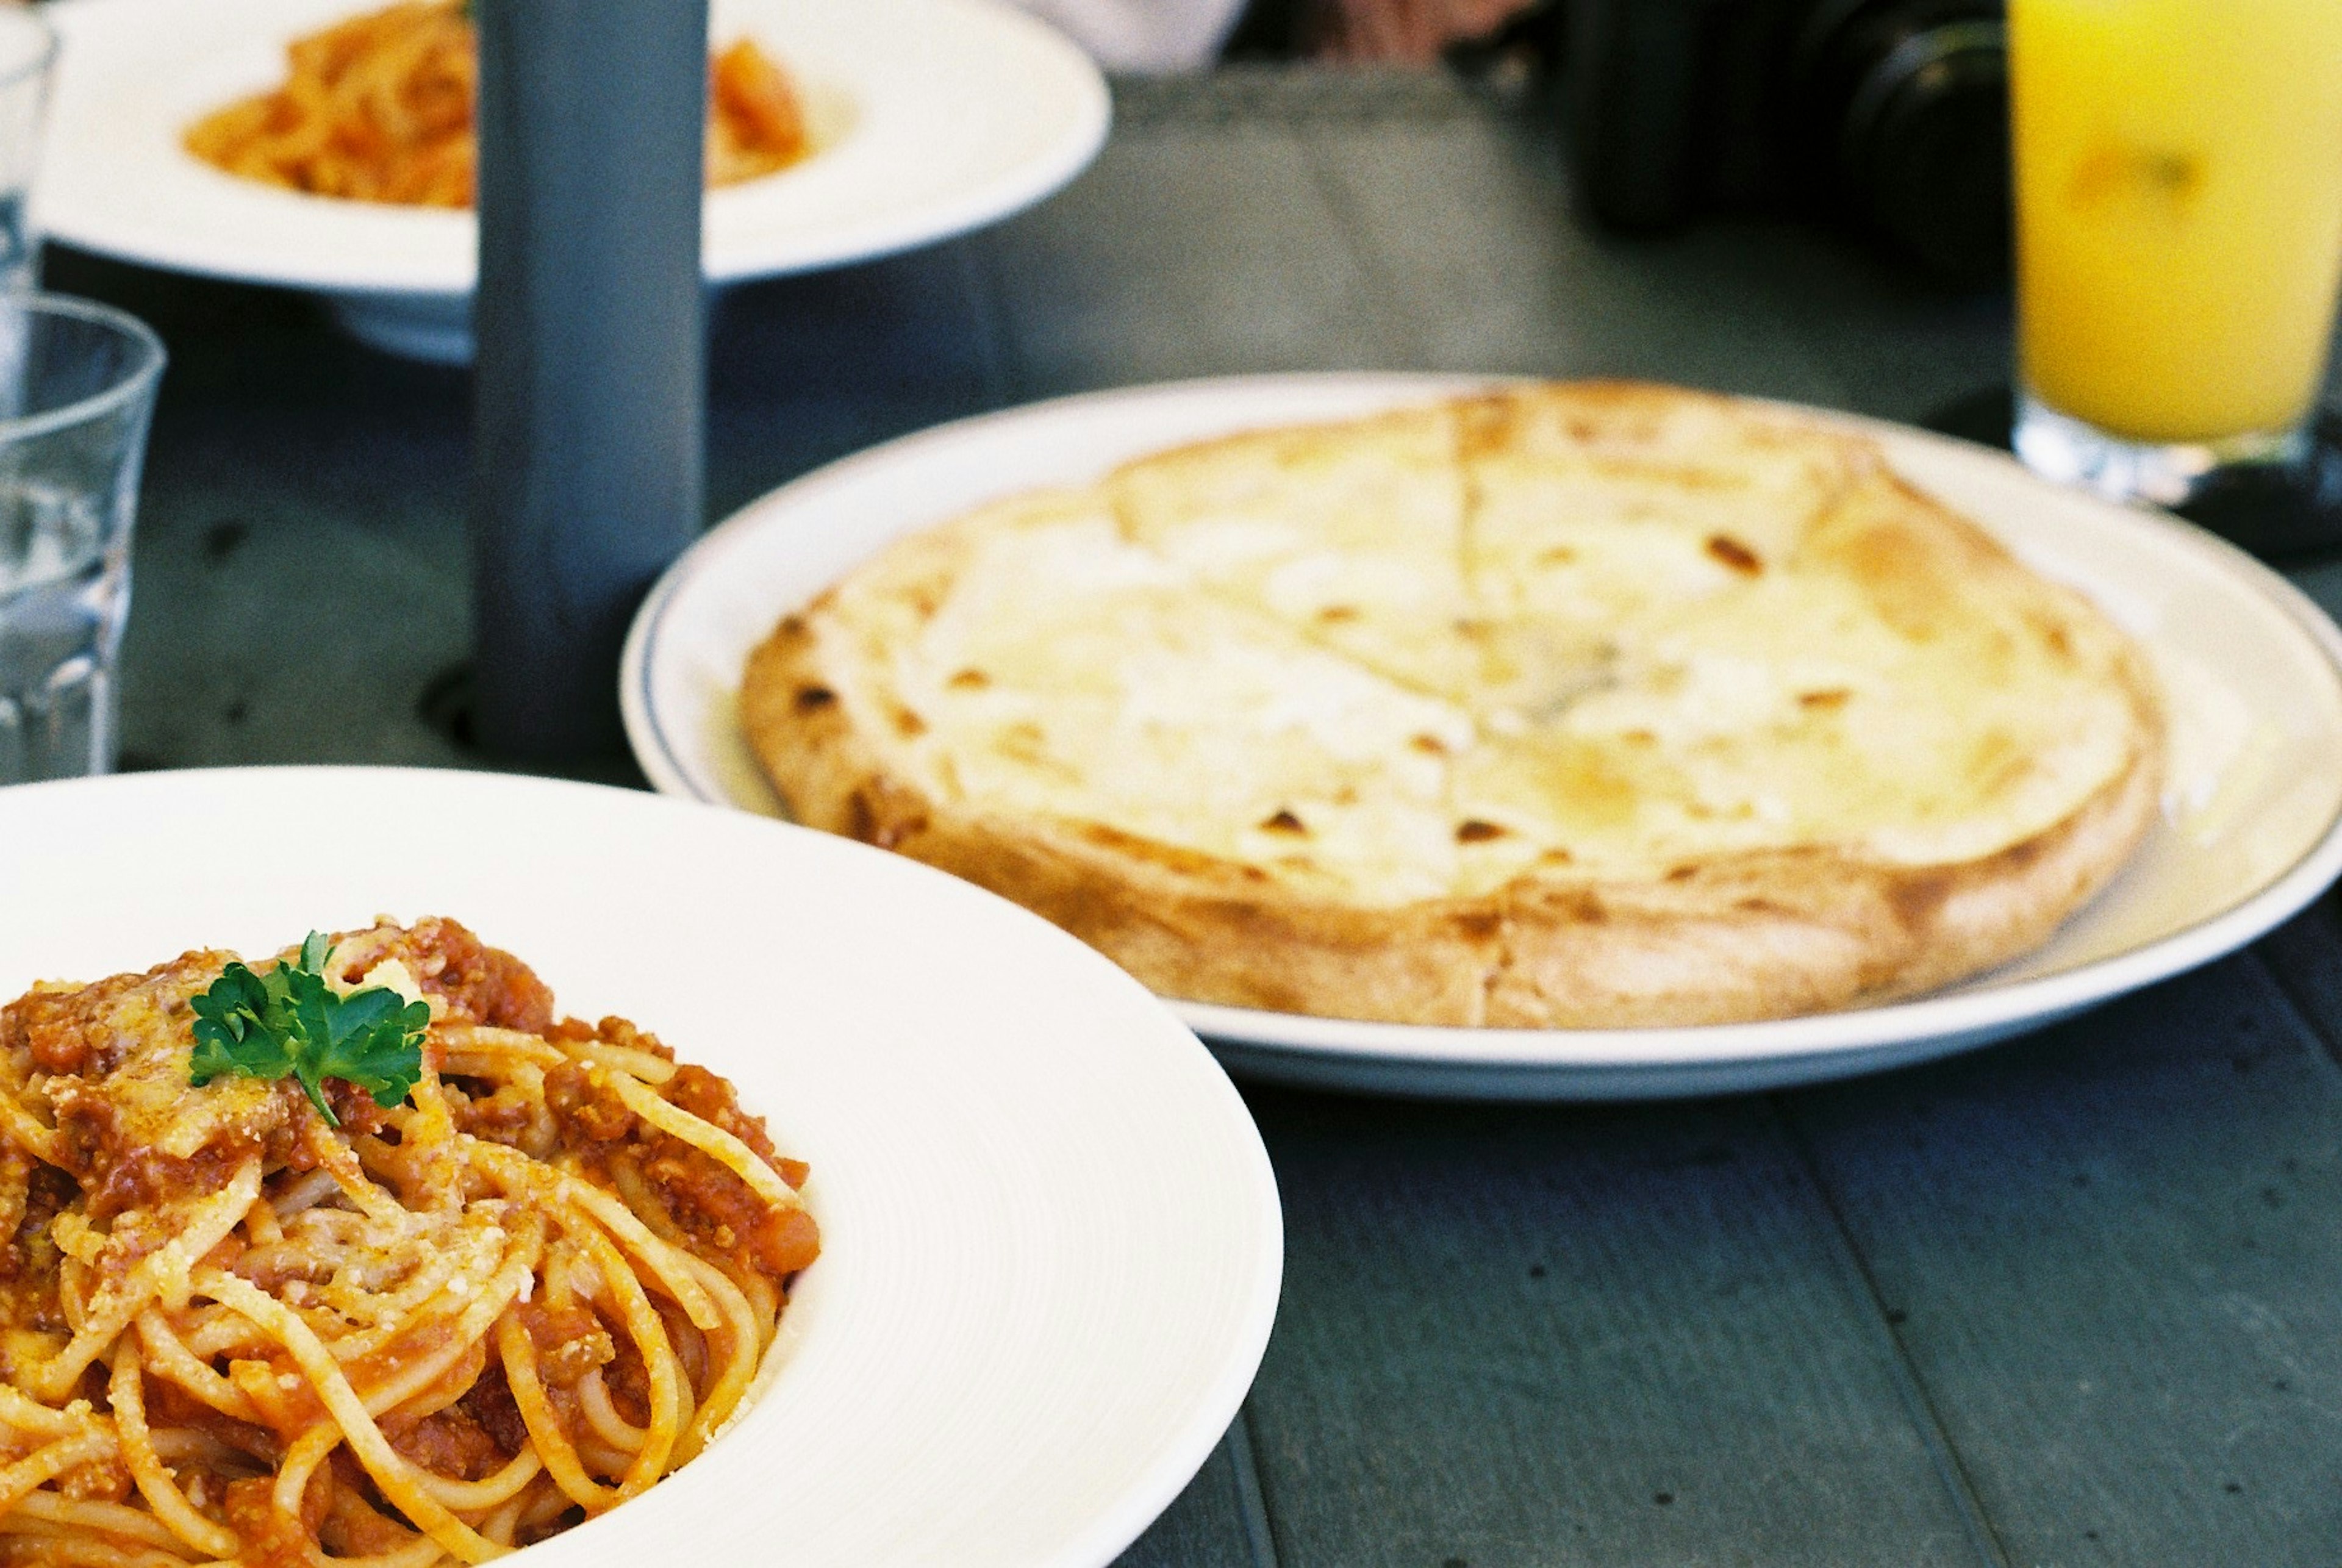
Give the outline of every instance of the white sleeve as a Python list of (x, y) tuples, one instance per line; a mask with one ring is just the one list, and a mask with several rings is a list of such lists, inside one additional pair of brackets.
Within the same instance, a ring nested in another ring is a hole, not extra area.
[(1160, 73), (1196, 68), (1210, 62), (1236, 21), (1245, 0), (1016, 0), (1018, 5), (1058, 26), (1109, 70), (1139, 73)]

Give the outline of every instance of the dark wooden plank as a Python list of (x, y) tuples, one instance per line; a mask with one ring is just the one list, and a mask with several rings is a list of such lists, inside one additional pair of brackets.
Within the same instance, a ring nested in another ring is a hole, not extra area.
[(444, 566), (462, 554), (461, 530), (429, 517), (377, 515), (362, 519), (333, 508), (299, 506), (265, 490), (174, 488), (165, 504), (151, 495), (135, 550), (135, 606), (123, 655), (125, 761), (130, 764), (182, 766), (326, 762), (460, 766), (466, 754), (425, 719), (420, 697), (433, 678), (465, 659), (470, 646), (466, 577)]
[(2328, 563), (2288, 572), (2288, 576), (2330, 616), (2342, 617), (2342, 562)]
[[(2005, 295), (1947, 295), (1885, 265), (1856, 245), (1818, 235), (1802, 234), (1772, 245), (1752, 247), (1748, 261), (1763, 272), (1792, 329), (1839, 385), (1834, 404), (1873, 416), (1921, 424), (1966, 398), (2008, 384), (2012, 348), (2008, 299)], [(1738, 261), (1726, 255), (1722, 265), (1736, 271)]]
[[(1600, 234), (1576, 213), (1549, 105), (1533, 98), (1515, 103), (1451, 86), (1449, 110), (1387, 115), (1319, 114), (1300, 122), (1335, 205), (1351, 222), (1362, 256), (1407, 313), (1426, 364), (1448, 369), (1643, 376), (1846, 407), (1910, 421), (2007, 376), (2010, 330), (2005, 295), (1950, 295), (1914, 281), (1849, 235), (1786, 220), (1707, 220), (1673, 236), (1629, 239)], [(1327, 83), (1327, 97), (1361, 91)]]
[(996, 309), (980, 286), (975, 260), (966, 242), (956, 242), (859, 266), (738, 286), (720, 292), (715, 319), (709, 402), (709, 495), (711, 518), (720, 518), (784, 482), (834, 458), (925, 426), (998, 406), (1012, 394)]
[(1137, 1541), (1116, 1560), (1116, 1568), (1277, 1568), (1260, 1501), (1242, 1414), (1188, 1487)]
[(1531, 1563), (1974, 1563), (1989, 1561), (1907, 1393), (1893, 1343), (1799, 1157), (1763, 1101), (1607, 1110), (1433, 1106), (1255, 1092), (1249, 1096), (1276, 1160), (1287, 1216), (1286, 1287), (1279, 1323), (1250, 1404), (1265, 1494), (1283, 1567)]
[(1396, 311), (1406, 315), (1426, 365), (1462, 371), (1633, 376), (1826, 403), (1841, 401), (1843, 386), (1803, 341), (1770, 275), (1789, 269), (1749, 266), (1749, 251), (1790, 251), (1801, 256), (1817, 246), (1807, 235), (1776, 225), (1702, 228), (1669, 240), (1630, 242), (1596, 235), (1573, 220), (1560, 153), (1535, 106), (1484, 103), (1472, 112), (1383, 120), (1319, 117), (1305, 130), (1321, 176)]
[(1018, 396), (1034, 397), (1126, 383), (1241, 373), (1386, 366), (1408, 364), (1403, 337), (1359, 264), (1339, 217), (1327, 205), (1310, 160), (1293, 130), (1273, 119), (1224, 112), (1208, 80), (1121, 89), (1117, 132), (1093, 169), (1053, 201), (972, 242), (998, 309)]
[(2305, 911), (2262, 940), (2254, 951), (2330, 1051), (2342, 1060), (2342, 909), (2337, 909), (2336, 895), (2330, 893), (2313, 902)]
[(2257, 963), (2243, 957), (2126, 1001), (2047, 1034), (1936, 1066), (1788, 1098), (1788, 1111), (1897, 1325), (1897, 1332), (2013, 1563), (2224, 1563), (2331, 1564), (2342, 1529), (2342, 1073), (2298, 1023)]
[(2005, 303), (1936, 295), (1903, 278), (1851, 239), (1786, 221), (1714, 222), (1666, 239), (1626, 241), (1590, 232), (1576, 216), (1546, 110), (1429, 77), (1299, 71), (1126, 85), (1116, 135), (1098, 165), (1060, 197), (974, 243), (1001, 310), (1021, 396), (1168, 376), (1283, 369), (1368, 367), (1648, 376), (1913, 417), (2005, 375), (2008, 339)]
[(470, 644), (465, 512), (469, 439), (463, 375), (396, 362), (344, 340), (298, 295), (175, 278), (58, 250), (48, 260), (52, 285), (119, 303), (156, 325), (173, 353), (152, 434), (134, 547), (134, 603), (122, 656), (123, 764), (130, 768), (310, 761), (457, 765), (466, 754), (422, 717), (420, 695), (431, 677), (464, 658)]

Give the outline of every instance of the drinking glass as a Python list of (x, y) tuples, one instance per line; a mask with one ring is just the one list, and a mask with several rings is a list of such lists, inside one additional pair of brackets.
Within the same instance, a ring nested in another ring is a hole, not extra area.
[(106, 306), (60, 295), (21, 292), (0, 295), (0, 784), (107, 772), (115, 760), (116, 699), (114, 668), (130, 597), (129, 547), (143, 450), (165, 352), (157, 337), (137, 319)]
[(2181, 504), (2234, 465), (2288, 464), (2305, 455), (2342, 280), (2342, 0), (2008, 0), (2017, 202), (2020, 396), (2014, 445), (2036, 471), (2120, 498)]
[(56, 38), (49, 25), (32, 6), (0, 3), (0, 288), (29, 288), (37, 282), (39, 240), (30, 226), (26, 197), (35, 168), (49, 87), (50, 69), (56, 52)]

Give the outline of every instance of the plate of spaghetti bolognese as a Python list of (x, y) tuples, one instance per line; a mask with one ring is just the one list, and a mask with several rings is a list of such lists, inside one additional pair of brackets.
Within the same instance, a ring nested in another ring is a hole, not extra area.
[[(47, 142), (33, 199), (39, 231), (83, 248), (162, 268), (317, 291), (356, 335), (391, 351), (443, 361), (467, 357), (476, 239), (470, 212), (475, 56), (464, 0), (244, 0), (234, 6), (186, 5), (176, 0), (65, 0), (48, 10), (62, 39)], [(1080, 172), (1102, 145), (1110, 112), (1106, 85), (1089, 58), (1046, 25), (999, 0), (874, 0), (846, 6), (805, 0), (714, 0), (705, 270), (718, 284), (816, 269), (889, 254), (981, 226), (1042, 199)]]
[(732, 814), (584, 784), (456, 773), (289, 768), (148, 774), (1, 791), (0, 1167), (0, 1547), (24, 1561), (116, 1563), (341, 1562), (428, 1568), (525, 1550), (549, 1568), (696, 1556), (709, 1563), (1104, 1564), (1130, 1542), (1196, 1471), (1250, 1385), (1276, 1306), (1282, 1235), (1273, 1175), (1244, 1106), (1200, 1044), (1135, 983), (1050, 926), (967, 884), (864, 847)]

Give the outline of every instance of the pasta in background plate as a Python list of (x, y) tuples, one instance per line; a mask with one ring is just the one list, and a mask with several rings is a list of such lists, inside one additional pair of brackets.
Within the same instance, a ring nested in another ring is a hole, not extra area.
[[(477, 45), (468, 12), (454, 0), (405, 0), (386, 9), (353, 17), (288, 45), (289, 76), (284, 86), (225, 106), (189, 126), (183, 140), (192, 155), (233, 175), (310, 194), (397, 205), (469, 207), (475, 200)], [(774, 174), (812, 152), (798, 97), (785, 72), (753, 43), (744, 38), (712, 58), (706, 177), (712, 186), (735, 184)]]

